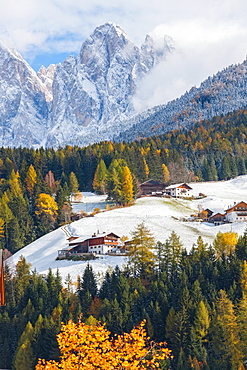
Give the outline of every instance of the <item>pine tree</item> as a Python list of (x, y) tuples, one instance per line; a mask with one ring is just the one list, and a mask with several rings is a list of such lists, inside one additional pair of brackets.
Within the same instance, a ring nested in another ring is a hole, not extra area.
[(34, 356), (31, 344), (29, 340), (26, 340), (20, 347), (17, 351), (14, 363), (14, 366), (16, 370), (33, 370), (34, 360)]
[(154, 247), (154, 238), (149, 229), (142, 223), (137, 226), (135, 231), (132, 232), (132, 239), (128, 246), (128, 263), (131, 268), (135, 277), (139, 275), (142, 277), (146, 277), (152, 273), (154, 268), (155, 262), (155, 256), (152, 251)]
[(215, 163), (215, 161), (212, 155), (209, 162), (209, 165), (211, 170), (211, 174), (212, 178), (211, 179), (212, 181), (216, 181), (218, 180), (218, 176), (217, 169)]
[(33, 336), (33, 332), (34, 334), (32, 323), (28, 322), (25, 329), (22, 334), (18, 342), (18, 346), (16, 352), (14, 362), (14, 368), (17, 370), (31, 370), (33, 369), (34, 361), (34, 356), (32, 348), (31, 343)]
[(238, 258), (239, 259), (243, 261), (243, 260), (247, 260), (247, 230), (245, 230), (243, 235), (239, 237), (239, 238), (236, 245), (235, 249), (236, 255)]
[(224, 156), (221, 163), (220, 174), (220, 180), (226, 180), (231, 178), (232, 174), (230, 166), (230, 163), (229, 156)]
[(238, 176), (238, 169), (235, 158), (234, 156), (230, 156), (229, 161), (231, 172), (231, 176), (234, 177)]
[(126, 165), (126, 162), (124, 160), (120, 159), (114, 159), (111, 163), (108, 169), (108, 175), (106, 189), (107, 187), (108, 198), (111, 199), (115, 200), (117, 203), (121, 203), (122, 192), (121, 187), (122, 179), (123, 167), (127, 166)]
[(87, 266), (84, 271), (82, 279), (82, 286), (84, 291), (89, 291), (93, 298), (97, 295), (97, 291), (98, 291), (97, 287), (97, 283), (96, 278), (91, 265), (87, 264)]
[(148, 179), (149, 173), (150, 172), (149, 169), (148, 165), (145, 158), (143, 156), (143, 162), (145, 177), (145, 179)]
[(204, 181), (211, 181), (213, 178), (212, 171), (210, 165), (208, 163), (207, 159), (205, 158), (203, 162), (202, 173)]
[(209, 326), (210, 322), (208, 310), (203, 301), (200, 301), (196, 309), (194, 321), (194, 326), (195, 332), (199, 340), (204, 340), (208, 333)]
[(157, 266), (159, 274), (161, 274), (163, 270), (164, 271), (168, 271), (167, 265), (168, 266), (169, 264), (168, 259), (171, 260), (171, 256), (169, 253), (167, 246), (168, 246), (167, 243), (162, 243), (159, 241), (155, 244), (154, 248), (157, 262)]
[(21, 228), (16, 217), (13, 217), (11, 221), (9, 223), (8, 244), (8, 250), (12, 253), (14, 253), (20, 249), (25, 246), (25, 236), (23, 228)]
[(167, 274), (171, 274), (177, 270), (177, 268), (181, 261), (182, 255), (182, 244), (180, 240), (180, 238), (173, 230), (170, 236), (166, 241), (165, 245), (168, 252), (167, 255), (167, 259), (166, 263), (167, 267)]
[(245, 164), (244, 158), (240, 158), (238, 161), (238, 174), (241, 175), (245, 175), (247, 173), (246, 169), (246, 165)]
[(69, 176), (69, 188), (71, 193), (74, 194), (79, 192), (79, 184), (76, 176), (74, 172), (71, 172)]
[(93, 181), (93, 189), (94, 189), (96, 193), (103, 194), (107, 193), (106, 192), (106, 185), (108, 173), (105, 163), (103, 159), (100, 159), (100, 161), (96, 169)]

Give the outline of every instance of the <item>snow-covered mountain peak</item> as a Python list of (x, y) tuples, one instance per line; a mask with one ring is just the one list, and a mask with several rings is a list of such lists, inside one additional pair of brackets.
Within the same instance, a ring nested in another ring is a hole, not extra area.
[(118, 25), (116, 23), (112, 22), (106, 22), (106, 23), (97, 27), (96, 28), (92, 34), (91, 36), (93, 36), (93, 35), (97, 37), (101, 34), (103, 35), (103, 37), (110, 35), (116, 35), (120, 38), (122, 37), (129, 40), (129, 38), (125, 31)]
[(146, 47), (140, 48), (132, 43), (125, 32), (116, 24), (111, 21), (97, 27), (94, 31), (83, 43), (78, 56), (70, 56), (61, 63), (46, 68), (42, 66), (37, 74), (18, 53), (0, 44), (0, 93), (2, 92), (0, 99), (0, 145), (7, 146), (35, 146), (83, 145), (87, 145), (96, 141), (108, 140), (129, 126), (122, 123), (134, 113), (132, 98), (135, 93), (137, 85), (146, 74), (170, 51), (165, 42), (161, 49), (147, 37)]
[(109, 63), (115, 56), (119, 51), (121, 53), (126, 46), (132, 46), (133, 50), (134, 46), (129, 39), (124, 31), (118, 26), (113, 23), (108, 23), (105, 24), (96, 28), (89, 38), (85, 40), (82, 45), (81, 50), (79, 56), (80, 63), (83, 64), (94, 63), (102, 58), (106, 60)]

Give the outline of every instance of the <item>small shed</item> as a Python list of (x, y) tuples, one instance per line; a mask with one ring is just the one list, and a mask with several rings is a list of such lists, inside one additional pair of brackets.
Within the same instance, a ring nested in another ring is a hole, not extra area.
[(215, 214), (210, 217), (209, 217), (208, 221), (211, 223), (214, 223), (215, 226), (223, 224), (225, 221), (225, 214), (217, 213)]

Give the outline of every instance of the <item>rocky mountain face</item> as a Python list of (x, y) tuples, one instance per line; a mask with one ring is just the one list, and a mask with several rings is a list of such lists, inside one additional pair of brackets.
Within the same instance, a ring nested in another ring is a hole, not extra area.
[(144, 44), (139, 48), (133, 44), (123, 30), (113, 23), (108, 23), (97, 28), (89, 38), (85, 40), (77, 57), (70, 56), (62, 64), (52, 65), (47, 68), (42, 67), (37, 75), (19, 54), (0, 44), (0, 146), (26, 146), (30, 147), (67, 145), (65, 144), (85, 145), (97, 141), (110, 139), (127, 128), (126, 118), (134, 114), (131, 98), (136, 91), (137, 82), (173, 49), (170, 38), (164, 38), (164, 45), (158, 48), (150, 36), (146, 37)]
[(30, 147), (44, 144), (43, 139), (48, 126), (48, 121), (49, 109), (46, 97), (46, 87), (32, 69), (18, 53), (10, 50), (0, 43), (0, 145), (13, 147), (22, 146)]

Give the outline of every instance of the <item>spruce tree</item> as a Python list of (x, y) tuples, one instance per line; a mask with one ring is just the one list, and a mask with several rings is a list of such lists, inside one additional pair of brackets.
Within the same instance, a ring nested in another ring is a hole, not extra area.
[(31, 340), (32, 342), (34, 332), (32, 324), (28, 322), (25, 329), (22, 334), (18, 342), (18, 346), (15, 354), (14, 363), (14, 368), (17, 370), (31, 370), (33, 369), (34, 361), (34, 357), (33, 350), (31, 344)]
[(93, 181), (93, 188), (97, 194), (105, 194), (106, 192), (106, 185), (108, 173), (105, 163), (103, 159), (100, 159), (100, 161), (96, 169)]
[(77, 178), (74, 172), (71, 172), (69, 176), (69, 188), (71, 193), (74, 194), (79, 192), (79, 183)]

